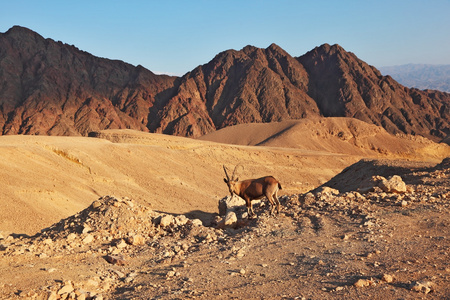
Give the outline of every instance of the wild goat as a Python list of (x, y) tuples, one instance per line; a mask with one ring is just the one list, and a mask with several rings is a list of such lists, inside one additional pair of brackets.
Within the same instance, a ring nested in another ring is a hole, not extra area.
[(226, 177), (224, 180), (228, 187), (231, 195), (235, 194), (242, 198), (246, 201), (247, 210), (249, 218), (255, 215), (250, 201), (260, 199), (266, 196), (272, 206), (271, 211), (271, 215), (273, 214), (276, 204), (277, 214), (278, 214), (280, 210), (280, 203), (278, 199), (277, 194), (278, 190), (282, 189), (281, 184), (272, 176), (267, 176), (256, 179), (250, 179), (241, 181), (237, 178), (235, 178), (236, 166), (230, 179), (227, 170), (225, 166), (223, 166), (225, 173)]

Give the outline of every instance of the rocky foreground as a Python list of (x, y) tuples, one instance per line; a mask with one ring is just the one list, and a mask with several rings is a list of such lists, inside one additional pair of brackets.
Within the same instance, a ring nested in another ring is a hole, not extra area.
[[(433, 167), (395, 163), (391, 165), (374, 161), (360, 162), (346, 169), (327, 184), (306, 194), (282, 196), (283, 211), (277, 216), (269, 216), (266, 202), (255, 203), (256, 219), (247, 220), (244, 208), (229, 197), (222, 200), (219, 209), (223, 216), (217, 215), (214, 224), (204, 224), (200, 221), (154, 211), (130, 199), (119, 199), (113, 196), (101, 197), (80, 213), (61, 221), (31, 237), (15, 234), (0, 234), (0, 298), (5, 299), (182, 299), (189, 298), (212, 299), (246, 298), (307, 299), (358, 298), (370, 299), (417, 298), (442, 299), (450, 295), (450, 158)], [(360, 168), (365, 164), (371, 166), (371, 171), (361, 176)], [(348, 183), (339, 190), (335, 188), (339, 183)]]

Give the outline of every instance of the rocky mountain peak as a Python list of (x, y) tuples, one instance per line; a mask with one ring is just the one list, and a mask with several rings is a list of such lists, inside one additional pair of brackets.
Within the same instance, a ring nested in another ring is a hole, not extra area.
[(314, 116), (342, 116), (355, 118), (384, 127), (390, 133), (419, 134), (439, 141), (450, 133), (450, 94), (405, 88), (390, 77), (382, 76), (379, 71), (337, 45), (324, 44), (299, 57), (293, 57), (275, 43), (264, 49), (248, 45), (241, 50), (229, 50), (221, 52), (210, 61), (179, 78), (155, 74), (141, 66), (135, 67), (124, 62), (96, 57), (75, 47), (47, 39), (28, 29), (17, 26), (0, 35), (0, 129), (2, 134), (86, 135), (91, 131), (112, 128), (130, 128), (139, 130), (194, 137), (231, 125), (243, 123), (270, 122)]

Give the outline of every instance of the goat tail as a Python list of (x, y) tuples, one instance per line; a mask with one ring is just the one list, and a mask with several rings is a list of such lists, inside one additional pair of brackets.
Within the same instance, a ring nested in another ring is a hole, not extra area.
[(278, 187), (281, 191), (282, 187), (280, 183), (279, 184), (278, 182)]

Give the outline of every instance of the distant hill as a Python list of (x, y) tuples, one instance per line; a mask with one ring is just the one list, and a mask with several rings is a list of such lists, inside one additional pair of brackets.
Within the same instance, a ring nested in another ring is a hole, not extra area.
[(381, 67), (379, 70), (385, 75), (389, 75), (391, 76), (400, 83), (408, 87), (414, 87), (420, 89), (430, 89), (450, 92), (450, 65), (441, 65), (419, 64), (409, 64), (405, 65), (391, 66)]
[(402, 135), (395, 136), (388, 133), (381, 127), (351, 118), (341, 118), (330, 117), (326, 118), (312, 118), (260, 124), (241, 124), (224, 128), (198, 138), (200, 140), (229, 144), (251, 146), (259, 146), (300, 149), (307, 151), (315, 151), (325, 153), (336, 153), (367, 156), (388, 156), (392, 158), (402, 158), (435, 157), (439, 158), (450, 155), (450, 147), (443, 144), (436, 144), (425, 138)]
[(378, 71), (338, 45), (324, 44), (299, 57), (293, 57), (274, 43), (265, 49), (249, 46), (239, 50), (229, 50), (219, 53), (209, 62), (180, 77), (157, 75), (141, 66), (136, 67), (121, 61), (99, 58), (72, 46), (44, 38), (37, 33), (23, 27), (15, 26), (0, 36), (0, 134), (87, 135), (92, 131), (124, 128), (182, 136), (197, 137), (231, 125), (246, 123), (263, 123), (311, 117), (347, 117), (354, 118), (383, 127), (390, 133), (403, 133), (421, 135), (438, 141), (450, 134), (450, 94), (437, 91), (424, 91), (404, 87), (389, 76), (384, 76)]

